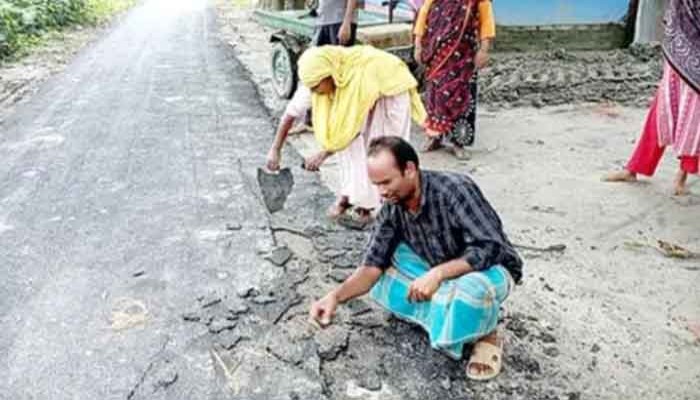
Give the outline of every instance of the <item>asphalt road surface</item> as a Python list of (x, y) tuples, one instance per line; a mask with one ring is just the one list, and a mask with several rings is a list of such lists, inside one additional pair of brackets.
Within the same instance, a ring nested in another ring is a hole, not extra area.
[(240, 290), (274, 277), (278, 272), (255, 255), (272, 241), (260, 203), (249, 187), (254, 167), (262, 164), (272, 126), (242, 68), (214, 36), (214, 13), (205, 0), (176, 1), (153, 0), (136, 7), (99, 40), (83, 50), (66, 70), (42, 86), (41, 91), (0, 125), (0, 363), (0, 399), (107, 399), (172, 398), (207, 399), (226, 397), (227, 390), (211, 356), (208, 329), (183, 321), (182, 313), (205, 302), (211, 293)]

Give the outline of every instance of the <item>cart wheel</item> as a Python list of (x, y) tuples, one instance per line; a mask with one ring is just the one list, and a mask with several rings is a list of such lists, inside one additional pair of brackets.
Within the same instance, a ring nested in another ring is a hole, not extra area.
[(281, 42), (276, 42), (273, 47), (271, 59), (272, 74), (274, 87), (277, 93), (280, 98), (289, 99), (292, 97), (297, 85), (296, 60), (296, 55)]

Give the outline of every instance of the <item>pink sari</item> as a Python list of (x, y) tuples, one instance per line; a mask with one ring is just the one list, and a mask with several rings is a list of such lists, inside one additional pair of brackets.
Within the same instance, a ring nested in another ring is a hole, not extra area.
[(663, 77), (659, 89), (659, 97), (656, 105), (659, 146), (671, 146), (679, 157), (687, 156), (696, 157), (700, 154), (700, 94), (689, 85), (684, 80), (669, 63), (665, 61)]

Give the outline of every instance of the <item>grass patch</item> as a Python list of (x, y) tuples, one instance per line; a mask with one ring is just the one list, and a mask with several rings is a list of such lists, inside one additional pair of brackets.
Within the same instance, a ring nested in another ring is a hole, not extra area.
[(76, 25), (96, 25), (103, 22), (115, 13), (122, 11), (133, 5), (137, 0), (0, 0), (0, 61), (18, 57), (26, 53), (28, 49), (38, 44), (48, 35)]

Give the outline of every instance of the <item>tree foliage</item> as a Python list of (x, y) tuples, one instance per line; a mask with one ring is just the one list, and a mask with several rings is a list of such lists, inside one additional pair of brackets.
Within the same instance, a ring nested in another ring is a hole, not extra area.
[(95, 24), (107, 15), (124, 8), (131, 4), (134, 0), (0, 0), (0, 59), (6, 58), (36, 42), (46, 33), (62, 29), (68, 26), (80, 24)]

